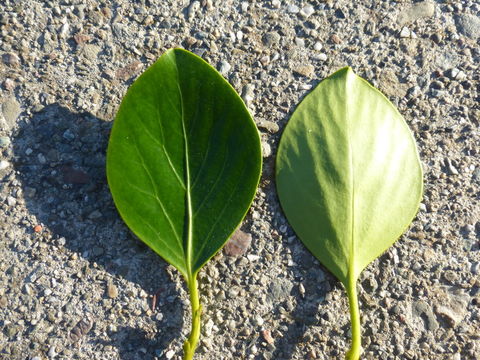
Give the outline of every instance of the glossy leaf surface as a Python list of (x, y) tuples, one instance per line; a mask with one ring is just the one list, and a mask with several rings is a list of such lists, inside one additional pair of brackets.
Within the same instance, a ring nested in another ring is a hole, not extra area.
[[(362, 270), (396, 241), (415, 216), (422, 194), (422, 170), (414, 139), (405, 121), (393, 105), (378, 91), (347, 67), (338, 71), (320, 83), (299, 105), (290, 119), (282, 136), (277, 156), (276, 169), (277, 188), (281, 204), (290, 223), (297, 234), (311, 252), (345, 285), (352, 304), (356, 302), (355, 284)], [(351, 316), (358, 318), (357, 313)]]
[(168, 51), (136, 80), (125, 95), (115, 120), (110, 139), (107, 155), (107, 173), (109, 185), (117, 208), (125, 222), (136, 235), (188, 278), (192, 277), (224, 244), (243, 218), (252, 202), (260, 176), (261, 164), (260, 140), (256, 127), (244, 104), (236, 92), (219, 73), (199, 57), (185, 50), (174, 49)]

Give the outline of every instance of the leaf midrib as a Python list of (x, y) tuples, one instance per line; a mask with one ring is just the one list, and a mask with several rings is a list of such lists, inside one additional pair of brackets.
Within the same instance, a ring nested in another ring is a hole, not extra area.
[(345, 78), (345, 100), (346, 105), (345, 110), (347, 133), (347, 139), (349, 156), (350, 188), (350, 198), (351, 196), (350, 211), (351, 228), (350, 237), (350, 249), (348, 270), (347, 279), (348, 287), (355, 286), (356, 279), (355, 262), (355, 210), (355, 185), (354, 156), (354, 152), (352, 148), (352, 139), (350, 118), (349, 113), (351, 97), (348, 94), (348, 89), (351, 84), (353, 85), (355, 74), (349, 74), (353, 71), (347, 66)]
[(180, 83), (180, 79), (178, 66), (174, 52), (172, 50), (173, 57), (172, 61), (176, 70), (177, 84), (180, 99), (181, 117), (182, 133), (184, 141), (184, 152), (185, 168), (184, 172), (185, 180), (185, 191), (187, 210), (187, 235), (185, 259), (187, 282), (195, 276), (192, 272), (192, 261), (193, 233), (193, 216), (191, 196), (190, 164), (189, 157), (189, 147), (185, 121), (185, 115), (183, 95)]

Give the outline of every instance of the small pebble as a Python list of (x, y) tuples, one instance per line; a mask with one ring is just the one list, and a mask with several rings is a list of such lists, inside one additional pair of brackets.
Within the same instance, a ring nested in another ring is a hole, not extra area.
[(300, 47), (305, 47), (305, 43), (304, 39), (300, 38), (296, 38), (295, 41), (296, 45)]
[(113, 299), (117, 297), (118, 295), (118, 290), (116, 286), (112, 283), (108, 283), (107, 288), (107, 294), (109, 298)]
[(7, 198), (7, 202), (8, 206), (15, 206), (17, 202), (15, 198), (11, 196), (8, 196)]
[(311, 16), (314, 12), (315, 11), (312, 5), (307, 5), (301, 9), (299, 13), (302, 17), (307, 18)]
[(40, 164), (46, 164), (47, 161), (46, 160), (45, 156), (41, 153), (40, 152), (37, 156), (37, 158)]
[(276, 123), (272, 121), (266, 120), (259, 120), (257, 124), (259, 128), (265, 129), (266, 130), (271, 133), (275, 133), (279, 131), (279, 125)]
[(416, 34), (412, 31), (406, 27), (403, 27), (400, 32), (400, 37), (403, 38), (417, 38)]
[(342, 42), (341, 38), (337, 35), (336, 34), (332, 34), (330, 38), (331, 41), (335, 44), (341, 44)]
[(480, 275), (480, 262), (478, 261), (474, 263), (473, 263), (471, 267), (471, 272), (475, 275)]
[(243, 87), (242, 94), (242, 98), (247, 106), (248, 107), (250, 107), (252, 102), (254, 98), (254, 90), (255, 88), (253, 84), (247, 84)]
[(12, 67), (18, 67), (20, 64), (20, 60), (18, 56), (16, 54), (12, 53), (7, 53), (2, 56), (2, 60), (4, 63), (5, 64)]
[(321, 61), (326, 61), (328, 57), (327, 56), (325, 53), (320, 53), (316, 58)]
[(229, 256), (237, 257), (243, 255), (249, 248), (251, 244), (252, 239), (252, 235), (241, 230), (242, 229), (237, 229), (232, 235), (226, 244), (224, 248), (225, 254)]
[(174, 357), (175, 353), (175, 351), (173, 350), (169, 350), (165, 355), (166, 359), (172, 359)]
[(60, 28), (58, 32), (59, 37), (63, 39), (67, 37), (69, 33), (70, 27), (68, 23), (66, 21)]
[(187, 17), (188, 21), (192, 21), (195, 17), (197, 13), (197, 12), (200, 8), (200, 2), (198, 1), (193, 1), (190, 5), (187, 10)]
[(314, 66), (310, 64), (305, 64), (307, 65), (301, 65), (297, 67), (293, 70), (294, 72), (295, 73), (302, 76), (309, 77), (312, 75), (315, 69), (315, 67)]
[(9, 144), (10, 146), (10, 138), (5, 136), (0, 136), (0, 148), (4, 148), (8, 146)]
[(261, 257), (257, 255), (253, 255), (249, 254), (248, 253), (247, 258), (250, 262), (258, 261), (260, 258)]
[(3, 82), (3, 86), (5, 90), (10, 91), (14, 89), (15, 88), (15, 84), (13, 80), (9, 78), (8, 78)]
[(271, 331), (267, 329), (261, 331), (262, 336), (267, 343), (271, 345), (272, 344), (274, 343), (274, 340), (271, 334)]
[(295, 14), (299, 13), (300, 10), (298, 6), (294, 5), (290, 5), (287, 7), (287, 11), (290, 13)]
[(261, 145), (262, 147), (262, 155), (265, 159), (266, 158), (270, 157), (272, 153), (270, 144), (268, 142), (262, 141)]
[(301, 282), (299, 285), (299, 292), (303, 297), (305, 294), (305, 289), (303, 284)]
[(57, 355), (56, 351), (55, 346), (54, 346), (50, 347), (50, 348), (48, 352), (48, 356), (51, 358), (55, 357)]
[(256, 316), (253, 321), (256, 326), (262, 326), (264, 323), (264, 319), (260, 316)]
[(10, 163), (9, 162), (5, 160), (1, 160), (0, 163), (0, 170), (4, 170), (8, 168), (10, 165)]
[(279, 43), (281, 39), (281, 37), (278, 32), (273, 31), (265, 34), (262, 38), (263, 43), (268, 47), (274, 46), (275, 45)]
[(219, 71), (222, 75), (226, 76), (230, 71), (231, 69), (231, 65), (226, 61), (222, 60), (220, 63), (220, 66)]

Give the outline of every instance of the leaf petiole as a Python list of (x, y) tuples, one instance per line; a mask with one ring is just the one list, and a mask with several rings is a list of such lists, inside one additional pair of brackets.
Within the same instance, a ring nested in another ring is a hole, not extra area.
[(183, 347), (184, 351), (184, 355), (183, 360), (192, 360), (195, 352), (200, 335), (201, 321), (201, 317), (202, 307), (200, 303), (198, 290), (197, 273), (196, 273), (187, 278), (187, 285), (189, 289), (191, 306), (192, 314), (192, 323), (191, 332), (188, 339), (185, 342)]
[(349, 275), (348, 282), (348, 286), (346, 287), (347, 293), (349, 300), (349, 304), (351, 321), (352, 333), (352, 341), (350, 350), (346, 353), (346, 360), (359, 360), (362, 351), (361, 342), (361, 328), (357, 294), (356, 279), (353, 275)]

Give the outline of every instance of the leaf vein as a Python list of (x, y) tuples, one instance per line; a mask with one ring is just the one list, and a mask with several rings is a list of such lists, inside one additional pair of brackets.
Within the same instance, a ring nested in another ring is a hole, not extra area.
[(205, 238), (200, 248), (197, 253), (195, 260), (196, 263), (198, 261), (198, 257), (202, 252), (211, 236), (216, 226), (222, 217), (227, 208), (235, 193), (240, 183), (246, 168), (246, 167), (245, 163), (241, 172), (241, 176), (238, 177), (239, 180), (232, 191), (229, 197), (225, 202), (221, 212), (216, 216), (216, 219), (214, 223), (211, 227), (211, 229)]
[(142, 165), (149, 178), (155, 197), (169, 224), (174, 234), (176, 239), (180, 246), (182, 248), (181, 240), (176, 230), (170, 217), (158, 195), (157, 189), (155, 183), (151, 174), (143, 159), (143, 157), (138, 147), (138, 145), (134, 139), (133, 143), (139, 157)]
[(203, 206), (206, 200), (213, 192), (217, 186), (226, 168), (226, 166), (228, 158), (228, 149), (227, 147), (221, 170), (217, 178), (214, 183), (210, 188), (208, 192), (204, 197), (193, 214), (193, 217), (197, 216), (196, 215)]

